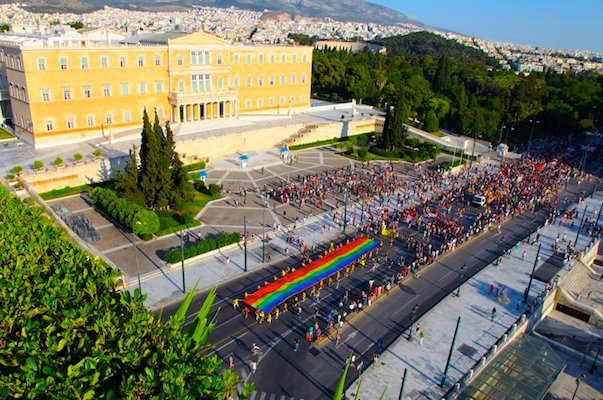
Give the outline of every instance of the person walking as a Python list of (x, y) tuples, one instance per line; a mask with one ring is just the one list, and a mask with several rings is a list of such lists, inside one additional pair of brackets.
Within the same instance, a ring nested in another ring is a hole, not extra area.
[(252, 372), (252, 374), (256, 372), (257, 366), (257, 362), (254, 360), (252, 360), (250, 364), (251, 374)]
[(493, 322), (496, 317), (497, 311), (495, 307), (493, 307), (491, 315), (491, 321)]
[(495, 287), (494, 286), (493, 284), (490, 284), (489, 291), (489, 295), (492, 295), (493, 292)]
[(294, 347), (294, 351), (296, 352), (298, 351), (300, 346), (300, 342), (299, 338), (295, 338), (293, 343)]
[(230, 354), (228, 358), (229, 368), (229, 369), (233, 369), (234, 365), (234, 358), (232, 354)]
[(341, 333), (339, 332), (337, 332), (335, 344), (335, 347), (338, 348), (340, 346), (341, 342)]

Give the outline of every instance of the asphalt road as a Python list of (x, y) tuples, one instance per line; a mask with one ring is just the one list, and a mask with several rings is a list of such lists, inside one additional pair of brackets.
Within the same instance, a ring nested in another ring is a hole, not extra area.
[[(243, 292), (266, 280), (271, 280), (286, 264), (282, 263), (242, 277), (219, 288), (215, 307), (222, 307), (218, 325), (210, 338), (215, 348), (211, 351), (225, 360), (232, 353), (235, 357), (235, 370), (245, 379), (254, 381), (258, 393), (274, 394), (278, 398), (285, 396), (300, 399), (330, 399), (339, 378), (346, 359), (352, 351), (358, 358), (357, 363), (364, 362), (364, 369), (372, 360), (376, 342), (381, 339), (385, 348), (407, 331), (412, 321), (412, 309), (415, 304), (419, 304), (417, 319), (453, 291), (462, 283), (481, 270), (518, 241), (528, 236), (544, 221), (545, 213), (542, 209), (534, 215), (526, 213), (504, 224), (502, 233), (490, 232), (468, 243), (460, 249), (441, 258), (431, 267), (423, 271), (420, 278), (411, 280), (382, 298), (374, 305), (356, 317), (344, 328), (342, 344), (337, 349), (330, 340), (321, 346), (304, 342), (305, 330), (314, 323), (313, 310), (317, 305), (323, 318), (329, 309), (335, 308), (345, 289), (365, 287), (370, 275), (379, 283), (387, 274), (387, 268), (381, 265), (374, 274), (369, 271), (359, 271), (347, 279), (343, 279), (339, 289), (332, 287), (324, 289), (319, 305), (307, 298), (301, 317), (292, 313), (282, 314), (280, 319), (272, 324), (257, 324), (251, 317), (244, 319), (240, 312), (233, 311), (230, 302), (233, 297), (240, 297)], [(249, 365), (252, 358), (249, 349), (254, 342), (261, 346), (256, 373), (250, 376)], [(583, 184), (581, 190), (571, 183), (566, 194), (571, 202), (582, 189), (588, 193), (592, 189)], [(179, 305), (175, 304), (164, 309), (163, 316), (164, 320), (174, 313)], [(191, 309), (197, 311), (206, 293), (196, 296)], [(295, 337), (300, 339), (301, 347), (299, 352), (294, 352), (292, 342)], [(389, 251), (393, 254), (400, 254), (402, 246), (395, 246)], [(300, 260), (292, 257), (287, 263), (298, 266)], [(465, 263), (467, 269), (461, 274), (460, 269)], [(354, 377), (354, 373), (350, 373), (348, 384)]]

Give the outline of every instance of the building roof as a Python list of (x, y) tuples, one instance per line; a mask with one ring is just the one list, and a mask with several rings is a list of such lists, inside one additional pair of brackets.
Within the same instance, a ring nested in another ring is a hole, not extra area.
[(553, 382), (565, 367), (565, 363), (544, 340), (532, 336), (524, 335), (511, 343), (495, 357), (493, 361), (465, 388), (458, 398), (460, 400), (484, 400), (541, 399), (545, 396)]

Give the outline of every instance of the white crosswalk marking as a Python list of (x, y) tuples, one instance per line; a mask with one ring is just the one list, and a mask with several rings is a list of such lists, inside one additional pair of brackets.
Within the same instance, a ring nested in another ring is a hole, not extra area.
[(276, 398), (276, 396), (273, 392), (270, 396), (270, 400), (275, 400)]
[(264, 392), (262, 392), (260, 396), (260, 400), (264, 400), (266, 397), (266, 393)]

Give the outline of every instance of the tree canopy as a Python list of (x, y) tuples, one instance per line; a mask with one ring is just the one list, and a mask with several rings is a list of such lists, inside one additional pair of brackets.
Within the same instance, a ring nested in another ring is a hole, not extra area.
[(483, 52), (427, 32), (412, 34), (381, 39), (377, 42), (387, 47), (387, 54), (365, 51), (355, 54), (344, 51), (327, 52), (315, 51), (313, 58), (312, 91), (314, 96), (334, 101), (357, 99), (366, 103), (382, 107), (386, 104), (395, 105), (401, 100), (410, 108), (410, 116), (426, 124), (428, 115), (430, 127), (434, 128), (436, 120), (440, 128), (467, 134), (475, 134), (489, 140), (498, 140), (498, 133), (502, 124), (516, 127), (510, 141), (519, 141), (528, 137), (531, 126), (529, 120), (534, 118), (540, 121), (534, 136), (545, 134), (566, 135), (571, 132), (577, 133), (593, 127), (596, 121), (602, 121), (603, 105), (602, 76), (588, 73), (576, 74), (558, 74), (551, 71), (526, 75), (503, 70)]

